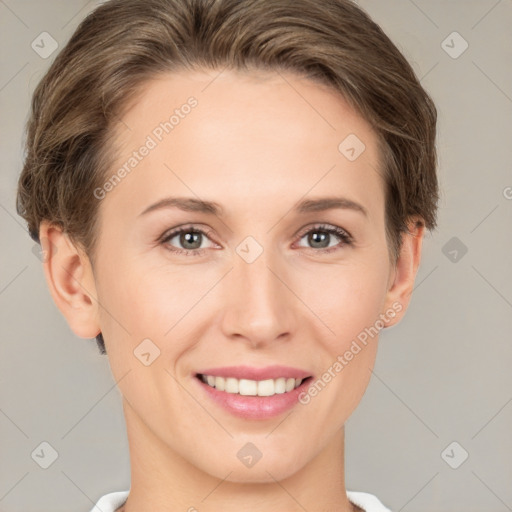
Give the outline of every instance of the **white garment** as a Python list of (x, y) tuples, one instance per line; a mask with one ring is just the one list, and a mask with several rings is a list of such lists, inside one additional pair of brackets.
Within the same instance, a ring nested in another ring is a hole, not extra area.
[[(347, 491), (347, 496), (350, 502), (362, 508), (366, 512), (392, 512), (382, 504), (376, 496), (365, 492)], [(91, 512), (114, 512), (124, 504), (129, 494), (129, 490), (127, 491), (123, 491), (110, 493), (101, 497)]]

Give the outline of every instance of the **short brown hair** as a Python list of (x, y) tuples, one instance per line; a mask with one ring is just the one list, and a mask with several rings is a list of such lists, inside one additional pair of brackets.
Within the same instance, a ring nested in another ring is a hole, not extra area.
[[(58, 225), (93, 259), (95, 243), (98, 207), (93, 191), (103, 184), (114, 159), (113, 126), (149, 80), (162, 74), (179, 70), (216, 69), (257, 69), (290, 71), (326, 85), (338, 92), (373, 128), (377, 135), (386, 196), (386, 232), (390, 253), (396, 262), (409, 219), (418, 215), (428, 230), (435, 228), (438, 197), (437, 158), (435, 145), (437, 112), (434, 104), (403, 55), (366, 12), (349, 0), (110, 0), (94, 10), (83, 20), (35, 89), (26, 130), (26, 155), (18, 186), (17, 211), (27, 221), (30, 237), (39, 242), (39, 226), (43, 219)], [(96, 339), (101, 352), (106, 353), (101, 333)]]

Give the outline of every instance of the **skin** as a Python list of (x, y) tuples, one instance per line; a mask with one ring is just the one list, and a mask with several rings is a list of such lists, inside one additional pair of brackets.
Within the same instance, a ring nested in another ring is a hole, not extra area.
[[(304, 369), (319, 378), (347, 350), (357, 335), (384, 314), (386, 327), (398, 323), (407, 309), (420, 259), (424, 227), (411, 224), (396, 265), (391, 261), (385, 234), (384, 192), (374, 131), (339, 95), (324, 87), (289, 73), (211, 71), (165, 75), (147, 84), (138, 102), (125, 113), (116, 133), (120, 149), (118, 167), (143, 143), (154, 128), (192, 95), (199, 103), (100, 203), (99, 237), (94, 262), (57, 227), (42, 222), (40, 233), (49, 253), (43, 267), (53, 299), (78, 337), (91, 338), (103, 332), (112, 373), (122, 394), (131, 460), (131, 492), (122, 512), (142, 510), (222, 512), (249, 510), (253, 512), (315, 510), (340, 512), (361, 510), (347, 500), (344, 471), (344, 425), (360, 401), (368, 385), (377, 352), (377, 335), (306, 405), (298, 404), (289, 412), (267, 421), (236, 418), (206, 397), (195, 381), (194, 372), (206, 367), (248, 364), (258, 367), (281, 363)], [(169, 196), (185, 196), (218, 202), (225, 212), (220, 216), (169, 208), (138, 216), (147, 206)], [(340, 195), (365, 206), (368, 216), (348, 208), (300, 214), (291, 211), (298, 200)], [(211, 232), (196, 244), (205, 250), (197, 256), (170, 253), (169, 248), (188, 250), (178, 236), (163, 244), (158, 237), (173, 228), (188, 223)], [(341, 227), (354, 237), (351, 246), (332, 234), (323, 247), (309, 240), (306, 231), (319, 223)], [(349, 161), (337, 148), (348, 134), (356, 134), (367, 148), (355, 161)], [(248, 236), (252, 236), (264, 250), (252, 264), (239, 257), (235, 248)], [(132, 351), (147, 337), (160, 349), (160, 356), (145, 367)], [(251, 441), (264, 456), (250, 469), (237, 458), (238, 450)], [(385, 313), (394, 303), (402, 308), (392, 319)], [(327, 245), (336, 249), (328, 253), (320, 250)]]

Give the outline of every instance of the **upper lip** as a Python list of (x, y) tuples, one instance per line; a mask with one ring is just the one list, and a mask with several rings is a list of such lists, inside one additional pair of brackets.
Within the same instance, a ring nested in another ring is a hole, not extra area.
[(279, 365), (274, 365), (263, 367), (254, 367), (243, 365), (241, 366), (237, 366), (210, 368), (201, 370), (197, 374), (209, 375), (219, 377), (230, 377), (238, 379), (258, 380), (277, 379), (282, 377), (289, 378), (303, 379), (311, 376), (311, 373), (297, 368)]

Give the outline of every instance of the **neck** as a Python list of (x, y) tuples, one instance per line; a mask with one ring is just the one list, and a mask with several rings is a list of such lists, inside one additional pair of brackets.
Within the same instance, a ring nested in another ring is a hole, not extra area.
[(131, 474), (131, 484), (130, 493), (125, 505), (116, 512), (136, 512), (142, 510), (158, 510), (162, 512), (186, 511), (191, 512), (238, 512), (243, 509), (252, 512), (267, 512), (277, 510), (285, 512), (302, 512), (306, 510), (327, 510), (335, 512), (356, 512), (361, 510), (347, 500), (344, 478), (344, 426), (340, 429), (330, 442), (309, 462), (289, 477), (278, 481), (273, 477), (271, 467), (267, 471), (268, 477), (265, 482), (234, 482), (229, 479), (229, 472), (222, 478), (217, 478), (203, 471), (183, 458), (153, 434), (124, 399), (123, 404), (130, 452)]

